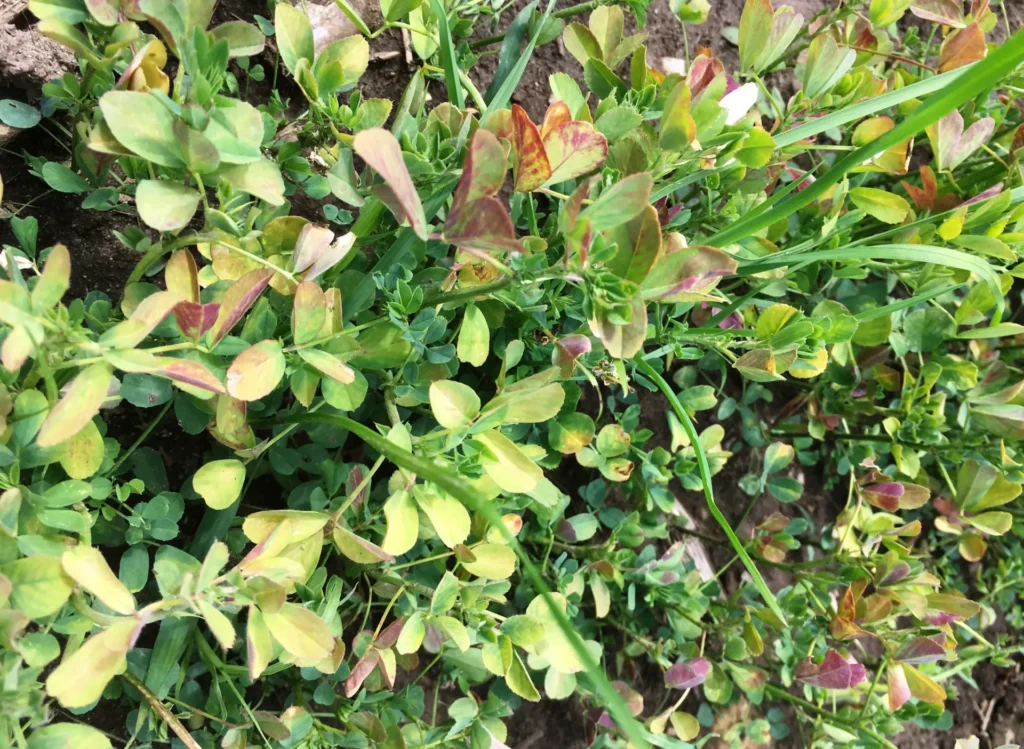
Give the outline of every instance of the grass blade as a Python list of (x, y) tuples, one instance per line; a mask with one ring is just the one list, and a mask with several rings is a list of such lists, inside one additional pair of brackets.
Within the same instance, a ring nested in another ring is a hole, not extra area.
[(615, 689), (598, 663), (592, 658), (583, 641), (563, 611), (555, 604), (550, 591), (539, 570), (522, 546), (506, 527), (494, 504), (460, 479), (456, 473), (447, 471), (431, 461), (400, 448), (369, 428), (345, 416), (308, 413), (274, 421), (278, 423), (327, 424), (346, 429), (396, 465), (420, 476), (436, 485), (466, 505), (471, 511), (480, 513), (494, 528), (498, 529), (507, 544), (517, 553), (527, 576), (542, 596), (563, 633), (570, 642), (584, 669), (612, 717), (636, 747), (649, 748), (643, 728), (633, 717), (622, 697)]
[(950, 284), (904, 299), (886, 305), (865, 310), (854, 315), (858, 322), (867, 322), (901, 310), (906, 309), (960, 288), (963, 284)]
[(906, 101), (933, 93), (952, 83), (973, 68), (973, 64), (934, 76), (876, 97), (870, 98), (788, 130), (774, 136), (776, 146), (781, 149), (797, 142), (900, 104)]
[(513, 69), (520, 54), (522, 44), (526, 37), (532, 13), (539, 0), (533, 0), (516, 15), (506, 31), (502, 46), (499, 53), (498, 65), (493, 78), (484, 95), (484, 101), (490, 102)]
[(430, 0), (431, 9), (438, 22), (439, 40), (439, 47), (442, 63), (444, 69), (449, 102), (461, 109), (465, 109), (465, 93), (459, 78), (455, 52), (447, 16), (440, 0)]
[(1024, 29), (972, 68), (971, 75), (960, 77), (932, 96), (894, 128), (865, 146), (849, 152), (835, 163), (833, 167), (807, 188), (772, 209), (759, 214), (751, 213), (706, 240), (705, 244), (722, 247), (748, 237), (793, 213), (821, 197), (850, 170), (923, 130), (949, 112), (995, 85), (1024, 59)]
[(712, 515), (725, 533), (731, 545), (751, 577), (755, 586), (768, 607), (783, 624), (787, 625), (788, 621), (750, 556), (715, 502), (712, 486), (710, 470), (706, 455), (692, 421), (672, 389), (661, 375), (647, 362), (638, 355), (634, 360), (645, 376), (652, 380), (669, 402), (684, 428), (695, 450), (707, 505)]
[(367, 37), (371, 37), (372, 33), (355, 8), (346, 0), (333, 0), (338, 7), (349, 19), (360, 33)]
[(538, 40), (551, 15), (555, 4), (555, 0), (549, 0), (546, 10), (536, 28), (537, 30), (524, 49), (517, 62), (489, 103), (486, 114), (505, 107), (509, 102), (523, 75)]
[(1000, 323), (1004, 308), (1004, 300), (998, 275), (995, 268), (983, 259), (960, 251), (936, 246), (901, 244), (887, 244), (887, 245), (844, 247), (836, 249), (811, 251), (778, 258), (768, 257), (752, 261), (741, 262), (737, 275), (746, 276), (780, 267), (811, 262), (833, 260), (889, 260), (942, 265), (975, 273), (989, 285), (996, 302), (996, 312), (993, 317), (992, 325)]

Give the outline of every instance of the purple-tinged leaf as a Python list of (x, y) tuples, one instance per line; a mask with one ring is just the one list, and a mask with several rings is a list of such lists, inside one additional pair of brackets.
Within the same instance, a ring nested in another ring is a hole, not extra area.
[(369, 647), (364, 654), (357, 662), (345, 682), (345, 694), (347, 698), (351, 698), (358, 692), (362, 685), (379, 663), (380, 659), (380, 655), (378, 651), (372, 647)]
[(894, 658), (899, 661), (916, 665), (935, 662), (947, 657), (948, 653), (945, 646), (946, 635), (941, 633), (930, 637), (918, 636), (901, 646), (896, 652)]
[(862, 488), (862, 495), (869, 504), (890, 513), (898, 510), (900, 506), (900, 500), (904, 493), (904, 486), (898, 482), (886, 482), (872, 485)]
[(865, 679), (866, 673), (864, 666), (856, 662), (852, 657), (846, 659), (835, 650), (829, 650), (821, 663), (815, 664), (809, 657), (800, 663), (794, 673), (795, 678), (813, 687), (828, 689), (846, 689), (854, 687)]
[(381, 128), (370, 128), (357, 134), (353, 141), (353, 148), (358, 155), (384, 179), (401, 209), (402, 216), (396, 216), (400, 220), (408, 220), (411, 227), (417, 236), (426, 241), (428, 235), (425, 214), (417, 192), (404, 162), (400, 145), (390, 132)]
[(556, 341), (552, 355), (552, 365), (560, 367), (560, 374), (563, 379), (568, 379), (573, 373), (575, 361), (581, 356), (590, 352), (592, 347), (589, 337), (579, 334), (572, 334)]
[(898, 710), (910, 699), (911, 695), (910, 688), (902, 665), (897, 663), (891, 663), (888, 669), (887, 681), (888, 683), (888, 703), (890, 712), (894, 712)]
[(396, 644), (403, 628), (405, 620), (402, 616), (394, 621), (382, 630), (373, 643), (373, 647), (379, 650), (390, 648)]
[(257, 269), (248, 272), (232, 283), (219, 300), (220, 307), (216, 321), (210, 330), (209, 336), (211, 348), (220, 342), (249, 309), (269, 283), (274, 272), (268, 269)]
[(333, 539), (338, 549), (345, 557), (358, 564), (371, 565), (386, 561), (393, 562), (395, 558), (373, 543), (360, 537), (348, 529), (340, 525), (336, 525), (333, 532)]
[(688, 689), (698, 686), (704, 682), (711, 670), (711, 664), (705, 659), (701, 657), (692, 660), (675, 664), (665, 672), (665, 681), (666, 687), (676, 689)]
[(199, 362), (182, 358), (158, 357), (159, 368), (153, 373), (181, 384), (214, 393), (223, 395), (227, 393), (224, 385), (216, 375)]
[(184, 337), (196, 341), (212, 327), (218, 317), (221, 305), (217, 303), (202, 304), (197, 302), (185, 301), (177, 304), (173, 311), (178, 325)]
[(734, 274), (738, 265), (736, 260), (722, 250), (706, 246), (687, 247), (679, 234), (670, 234), (665, 239), (663, 252), (641, 285), (644, 299), (665, 302), (696, 302), (714, 299), (710, 294), (723, 277)]

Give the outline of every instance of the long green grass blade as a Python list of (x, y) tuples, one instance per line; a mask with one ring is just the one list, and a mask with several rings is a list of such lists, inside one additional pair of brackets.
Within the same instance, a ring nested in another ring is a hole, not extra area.
[(882, 306), (867, 309), (854, 315), (858, 322), (867, 322), (916, 305), (960, 288), (963, 284), (952, 284), (939, 287), (923, 293)]
[(465, 109), (465, 94), (459, 76), (455, 52), (447, 16), (440, 0), (430, 0), (430, 7), (437, 20), (439, 35), (439, 49), (444, 70), (449, 101), (460, 109)]
[(738, 275), (747, 276), (780, 267), (811, 262), (833, 260), (889, 260), (942, 265), (975, 273), (988, 284), (996, 301), (996, 311), (993, 317), (992, 325), (1000, 323), (1004, 308), (1004, 300), (998, 275), (994, 267), (983, 259), (957, 250), (937, 246), (902, 244), (886, 244), (886, 245), (846, 247), (828, 250), (819, 250), (791, 255), (779, 258), (769, 257), (739, 263)]
[(486, 114), (505, 107), (509, 102), (523, 75), (538, 40), (551, 16), (556, 0), (549, 0), (544, 14), (537, 25), (535, 33), (524, 49), (516, 64), (489, 102)]
[(750, 556), (715, 502), (712, 485), (710, 469), (706, 455), (692, 421), (666, 380), (639, 354), (634, 360), (645, 376), (652, 380), (669, 402), (684, 428), (695, 451), (706, 500), (709, 510), (724, 532), (735, 552), (752, 578), (754, 584), (766, 604), (780, 621), (785, 625), (788, 621)]
[(522, 546), (506, 527), (494, 505), (460, 479), (456, 473), (447, 471), (433, 462), (400, 448), (369, 428), (345, 416), (307, 413), (278, 421), (278, 423), (329, 424), (345, 429), (400, 467), (416, 474), (433, 483), (466, 505), (471, 511), (480, 513), (493, 527), (499, 530), (507, 544), (517, 553), (527, 576), (543, 597), (557, 623), (583, 665), (585, 671), (615, 722), (626, 734), (634, 746), (646, 748), (650, 746), (642, 726), (634, 719), (623, 699), (613, 686), (599, 664), (594, 660), (568, 618), (551, 597), (551, 592), (539, 570)]
[(933, 95), (894, 128), (865, 146), (849, 152), (835, 163), (831, 169), (805, 189), (768, 211), (757, 214), (751, 213), (706, 240), (705, 244), (722, 247), (748, 237), (782, 219), (820, 198), (850, 170), (923, 130), (949, 112), (995, 85), (1024, 59), (1024, 30), (1020, 30), (1009, 40), (972, 68), (970, 75), (960, 77)]
[(924, 79), (915, 83), (854, 104), (773, 136), (777, 147), (782, 148), (832, 129), (898, 105), (911, 99), (922, 97), (940, 90), (953, 82), (973, 69), (973, 64)]
[(346, 0), (333, 0), (338, 7), (349, 19), (360, 33), (369, 38), (373, 34), (354, 7)]
[(517, 14), (505, 32), (504, 39), (498, 57), (498, 65), (493, 78), (484, 95), (485, 101), (490, 102), (494, 96), (500, 89), (505, 80), (514, 68), (520, 55), (522, 44), (528, 32), (531, 16), (539, 0), (534, 0), (520, 10)]

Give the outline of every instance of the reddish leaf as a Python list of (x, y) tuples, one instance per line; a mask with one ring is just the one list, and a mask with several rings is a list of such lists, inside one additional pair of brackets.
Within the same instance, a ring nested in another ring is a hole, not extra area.
[(603, 163), (607, 155), (608, 147), (607, 139), (588, 122), (572, 121), (560, 124), (544, 135), (543, 142), (551, 172), (544, 184), (554, 184), (581, 176), (595, 170)]
[(373, 642), (373, 647), (379, 650), (390, 648), (396, 644), (404, 625), (405, 619), (400, 617), (384, 628)]
[(311, 267), (320, 256), (327, 252), (335, 238), (334, 232), (327, 228), (316, 224), (306, 224), (301, 229), (296, 240), (292, 262), (294, 272), (300, 273)]
[(525, 110), (516, 103), (512, 108), (513, 144), (515, 151), (514, 181), (515, 191), (528, 192), (538, 188), (547, 182), (553, 172), (547, 156), (545, 145), (538, 128), (530, 119)]
[(987, 46), (985, 40), (985, 34), (977, 22), (973, 22), (965, 28), (961, 29), (946, 37), (941, 46), (939, 57), (939, 72), (946, 72), (983, 59), (987, 53)]
[(896, 660), (916, 665), (935, 662), (948, 656), (945, 646), (946, 635), (938, 634), (930, 637), (919, 636), (914, 638), (899, 648), (894, 656)]
[(913, 0), (910, 7), (911, 12), (916, 16), (925, 20), (933, 21), (937, 23), (960, 28), (964, 26), (963, 0)]
[(173, 311), (178, 325), (184, 337), (196, 341), (211, 328), (216, 321), (221, 305), (216, 303), (205, 304), (189, 301), (177, 303)]
[(546, 139), (547, 135), (552, 132), (559, 126), (572, 121), (573, 117), (568, 105), (563, 100), (558, 100), (550, 105), (546, 112), (540, 128), (540, 134), (542, 141)]
[(515, 238), (514, 226), (504, 205), (497, 198), (485, 197), (474, 201), (458, 213), (450, 215), (445, 228), (445, 240), (458, 247), (489, 252), (525, 252), (521, 242)]
[(422, 239), (426, 240), (428, 235), (425, 215), (418, 195), (403, 159), (400, 144), (389, 131), (379, 128), (370, 128), (357, 134), (353, 141), (353, 150), (384, 179), (401, 208), (402, 216), (398, 216), (399, 220), (408, 220), (413, 231)]
[(220, 307), (216, 321), (210, 330), (210, 346), (214, 346), (222, 340), (249, 309), (269, 283), (273, 272), (267, 269), (257, 269), (248, 272), (233, 282), (220, 299)]
[(560, 339), (555, 344), (552, 354), (552, 365), (559, 367), (562, 378), (567, 380), (572, 374), (575, 362), (579, 357), (591, 351), (591, 341), (587, 336), (579, 334), (573, 334)]
[(734, 273), (737, 267), (737, 261), (722, 250), (706, 246), (685, 247), (679, 234), (671, 234), (665, 237), (664, 251), (641, 286), (644, 299), (671, 302), (702, 301), (715, 298), (710, 295), (721, 279)]
[(890, 712), (894, 712), (904, 705), (911, 697), (910, 689), (902, 665), (895, 663), (889, 666), (887, 678), (888, 686), (888, 702)]
[(467, 152), (461, 177), (453, 198), (452, 212), (456, 213), (479, 198), (495, 196), (500, 190), (504, 183), (507, 170), (507, 160), (505, 151), (495, 135), (485, 129), (478, 129), (471, 140)]
[(689, 661), (675, 664), (665, 672), (665, 683), (667, 688), (680, 689), (688, 689), (698, 686), (704, 682), (711, 670), (711, 664), (705, 659), (701, 657)]
[(899, 509), (900, 500), (904, 493), (904, 486), (898, 482), (885, 482), (871, 485), (863, 488), (862, 493), (865, 500), (873, 506), (888, 512), (894, 512)]
[(353, 668), (345, 683), (345, 695), (349, 698), (353, 697), (359, 690), (363, 683), (369, 676), (380, 661), (380, 656), (377, 650), (373, 647), (369, 647)]
[(223, 383), (212, 372), (199, 362), (182, 358), (158, 357), (159, 367), (154, 373), (176, 382), (199, 389), (219, 394), (227, 394)]
[(795, 678), (813, 687), (828, 689), (846, 689), (851, 688), (864, 680), (866, 675), (865, 667), (858, 663), (851, 657), (847, 659), (834, 650), (829, 650), (821, 663), (816, 664), (809, 658), (805, 659), (797, 668), (794, 674)]

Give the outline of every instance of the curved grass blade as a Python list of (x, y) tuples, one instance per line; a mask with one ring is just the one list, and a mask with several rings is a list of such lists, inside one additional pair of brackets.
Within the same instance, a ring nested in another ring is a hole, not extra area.
[(360, 33), (367, 37), (371, 37), (373, 34), (354, 7), (346, 0), (333, 0), (338, 7), (349, 19)]
[(461, 109), (465, 109), (465, 94), (459, 77), (455, 52), (447, 16), (440, 0), (430, 0), (431, 9), (437, 19), (440, 43), (439, 48), (445, 75), (448, 97), (449, 101)]
[(505, 32), (505, 36), (498, 56), (498, 65), (493, 78), (484, 95), (484, 101), (490, 102), (513, 69), (520, 55), (522, 43), (525, 40), (533, 10), (537, 5), (539, 0), (533, 0), (517, 14)]
[(791, 255), (779, 258), (767, 257), (755, 261), (741, 262), (737, 274), (743, 276), (749, 276), (763, 271), (785, 266), (825, 260), (838, 260), (879, 259), (943, 265), (975, 273), (988, 284), (996, 301), (996, 310), (991, 324), (997, 325), (1001, 320), (1005, 304), (998, 275), (994, 267), (983, 259), (960, 251), (936, 246), (901, 244), (886, 245), (846, 247), (829, 250), (819, 250)]
[(696, 454), (705, 496), (709, 510), (724, 532), (737, 555), (750, 575), (756, 588), (769, 608), (784, 625), (788, 625), (788, 621), (750, 556), (715, 502), (712, 486), (710, 470), (706, 455), (692, 421), (666, 380), (639, 354), (634, 360), (645, 376), (651, 379), (668, 400), (688, 436)]
[(564, 612), (555, 604), (550, 591), (539, 570), (515, 536), (508, 530), (494, 505), (460, 479), (457, 474), (446, 471), (433, 462), (402, 449), (367, 427), (345, 416), (307, 413), (280, 419), (274, 419), (274, 423), (328, 424), (345, 429), (400, 467), (414, 473), (435, 484), (467, 506), (471, 511), (480, 513), (494, 528), (498, 529), (507, 544), (514, 549), (521, 561), (526, 575), (543, 597), (551, 613), (582, 663), (585, 671), (615, 722), (626, 734), (634, 746), (646, 749), (649, 745), (643, 727), (635, 720), (620, 694), (616, 691), (600, 666), (592, 657)]
[(797, 211), (821, 197), (850, 170), (923, 130), (949, 112), (994, 86), (1024, 59), (1024, 30), (1022, 30), (971, 69), (971, 75), (960, 77), (933, 95), (894, 128), (861, 148), (849, 152), (835, 163), (833, 167), (808, 187), (772, 209), (762, 213), (752, 212), (703, 242), (719, 248), (748, 237)]
[(493, 97), (489, 102), (486, 114), (505, 107), (509, 102), (523, 75), (538, 40), (551, 16), (556, 0), (549, 0), (545, 12), (536, 27), (536, 32), (525, 47), (516, 64)]

